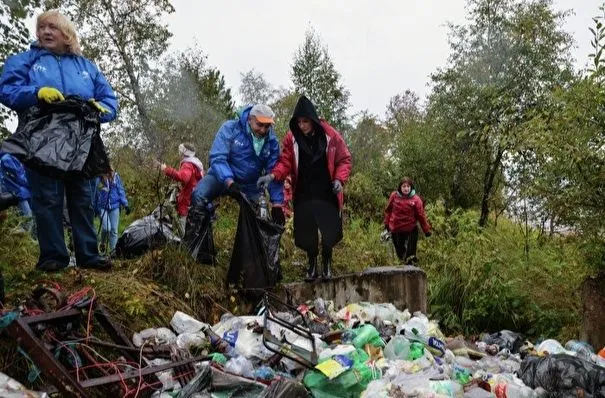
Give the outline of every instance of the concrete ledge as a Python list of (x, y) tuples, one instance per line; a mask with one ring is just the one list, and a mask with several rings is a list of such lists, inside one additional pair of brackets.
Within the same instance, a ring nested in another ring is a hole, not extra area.
[(352, 302), (367, 301), (377, 303), (391, 303), (400, 310), (407, 308), (410, 312), (419, 311), (427, 313), (426, 275), (422, 269), (412, 266), (405, 266), (401, 267), (378, 267), (368, 268), (363, 272), (354, 274), (338, 275), (327, 281), (301, 282), (291, 283), (279, 286), (273, 291), (286, 302), (295, 305), (320, 297), (327, 300), (333, 300), (336, 308), (339, 309)]

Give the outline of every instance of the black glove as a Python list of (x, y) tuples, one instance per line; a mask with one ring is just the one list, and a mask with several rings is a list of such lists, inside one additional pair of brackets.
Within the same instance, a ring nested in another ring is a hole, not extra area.
[(279, 225), (285, 225), (285, 216), (282, 208), (280, 207), (275, 206), (271, 208), (271, 215), (273, 222)]
[(227, 193), (231, 196), (235, 198), (239, 198), (241, 194), (241, 188), (239, 184), (235, 182), (233, 182), (228, 186), (227, 191)]
[(131, 213), (131, 208), (127, 205), (128, 206), (124, 206), (125, 214), (128, 215)]
[(431, 233), (433, 232), (429, 231), (425, 233), (425, 237), (427, 237), (427, 238), (431, 236), (433, 234)]

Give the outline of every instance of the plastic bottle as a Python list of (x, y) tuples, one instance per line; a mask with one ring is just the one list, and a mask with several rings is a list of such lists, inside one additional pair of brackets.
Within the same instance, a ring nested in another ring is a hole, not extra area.
[(443, 356), (446, 350), (445, 345), (442, 341), (436, 338), (431, 336), (429, 337), (422, 334), (415, 328), (409, 329), (405, 328), (400, 333), (402, 334), (411, 341), (416, 341), (422, 343), (435, 355), (439, 356)]
[[(382, 342), (380, 339), (380, 335), (374, 326), (370, 324), (366, 324), (359, 329), (356, 336), (353, 339), (352, 344), (357, 348), (363, 348), (367, 344), (382, 346)], [(378, 340), (381, 343), (377, 344)]]
[(207, 337), (210, 342), (211, 346), (218, 352), (222, 353), (228, 356), (235, 356), (234, 348), (228, 342), (222, 338), (212, 330), (209, 326), (206, 326), (201, 329)]
[(268, 203), (264, 194), (262, 194), (259, 199), (259, 217), (263, 220), (268, 220), (269, 216)]
[(580, 358), (589, 360), (592, 354), (594, 354), (594, 350), (588, 343), (577, 340), (569, 340), (565, 345), (565, 349), (576, 352)]

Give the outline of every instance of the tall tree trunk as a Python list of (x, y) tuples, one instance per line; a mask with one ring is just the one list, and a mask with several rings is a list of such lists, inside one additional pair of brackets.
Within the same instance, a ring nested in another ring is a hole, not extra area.
[(502, 148), (498, 148), (495, 158), (488, 164), (485, 173), (484, 177), (483, 194), (481, 204), (481, 212), (479, 222), (479, 226), (484, 227), (487, 225), (488, 218), (489, 214), (489, 202), (491, 198), (494, 184), (495, 177), (500, 167), (501, 161), (503, 154), (504, 150)]

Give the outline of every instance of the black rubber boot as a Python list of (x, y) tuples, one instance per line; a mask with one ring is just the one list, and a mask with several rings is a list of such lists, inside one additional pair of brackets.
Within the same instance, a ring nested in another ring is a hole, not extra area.
[(10, 193), (6, 192), (2, 193), (0, 193), (0, 211), (8, 209), (10, 207), (15, 206), (19, 203), (19, 199), (15, 196)]
[(305, 281), (309, 282), (313, 281), (318, 277), (317, 262), (317, 257), (315, 256), (309, 256), (309, 266), (306, 277), (305, 276)]
[(202, 202), (195, 205), (190, 208), (187, 216), (185, 230), (184, 235), (182, 240), (185, 245), (189, 251), (193, 250), (195, 241), (201, 228), (202, 224), (207, 216), (206, 202)]
[(332, 273), (331, 269), (332, 263), (332, 252), (331, 250), (322, 253), (322, 278), (325, 279), (331, 279), (332, 277)]

